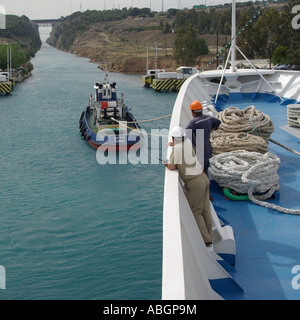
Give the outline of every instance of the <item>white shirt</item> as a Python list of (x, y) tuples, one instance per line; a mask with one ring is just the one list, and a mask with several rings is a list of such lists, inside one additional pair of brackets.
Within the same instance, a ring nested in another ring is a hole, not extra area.
[(183, 142), (178, 142), (177, 143), (175, 139), (175, 144), (172, 152), (170, 158), (169, 163), (174, 165), (177, 167), (180, 176), (182, 180), (186, 180), (192, 178), (190, 177), (196, 176), (202, 174), (203, 169), (196, 157), (195, 152), (189, 139), (187, 139)]

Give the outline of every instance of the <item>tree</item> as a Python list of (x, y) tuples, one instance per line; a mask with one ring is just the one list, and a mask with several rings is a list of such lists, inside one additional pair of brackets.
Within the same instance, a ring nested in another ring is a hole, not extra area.
[(177, 34), (174, 44), (174, 58), (179, 65), (184, 65), (191, 66), (195, 65), (198, 61), (197, 60), (200, 55), (208, 54), (208, 46), (205, 40), (198, 37), (196, 30), (189, 26), (187, 27), (182, 27)]
[[(24, 64), (30, 60), (30, 56), (29, 52), (26, 48), (22, 48), (21, 44), (16, 42), (11, 44), (12, 54), (12, 66), (13, 68), (17, 68)], [(0, 69), (6, 69), (7, 65), (7, 45), (0, 45)]]
[(170, 16), (176, 16), (176, 15), (179, 10), (180, 9), (171, 8), (169, 9), (167, 10), (169, 11), (167, 11)]
[(283, 64), (287, 62), (287, 48), (283, 46), (278, 46), (275, 50), (273, 54), (273, 57), (272, 62), (275, 64)]
[(198, 15), (198, 31), (203, 34), (209, 31), (210, 29), (210, 21), (207, 13), (203, 10), (201, 10)]
[[(237, 44), (239, 47), (243, 52), (249, 59), (253, 59), (255, 55), (255, 50), (256, 34), (254, 30), (253, 29), (253, 25), (248, 23), (249, 19), (250, 21), (250, 16), (244, 11), (243, 11), (240, 18), (238, 29), (244, 28), (241, 34), (237, 39)], [(249, 24), (246, 27), (245, 26), (246, 24)]]
[(172, 32), (172, 28), (170, 24), (167, 22), (166, 23), (164, 27), (163, 33), (171, 33)]
[(240, 28), (246, 24), (248, 25), (237, 39), (238, 45), (248, 58), (267, 58), (271, 60), (275, 63), (284, 63), (295, 65), (300, 71), (300, 49), (299, 45), (300, 41), (300, 32), (292, 27), (292, 21), (295, 16), (292, 12), (292, 8), (299, 3), (299, 0), (289, 0), (283, 11), (279, 11), (272, 8), (264, 10), (262, 15), (260, 15), (256, 22), (247, 23), (251, 16), (249, 8), (249, 12), (243, 11), (239, 20)]

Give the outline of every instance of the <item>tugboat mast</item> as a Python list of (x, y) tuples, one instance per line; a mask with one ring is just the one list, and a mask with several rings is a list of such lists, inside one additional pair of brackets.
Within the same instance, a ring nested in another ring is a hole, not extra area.
[(105, 78), (104, 81), (106, 85), (108, 82), (108, 61), (106, 56), (105, 63)]

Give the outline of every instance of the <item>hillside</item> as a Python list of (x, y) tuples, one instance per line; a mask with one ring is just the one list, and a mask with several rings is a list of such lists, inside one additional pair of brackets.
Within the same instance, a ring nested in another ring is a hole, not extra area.
[[(157, 29), (161, 23), (165, 24), (167, 22), (172, 23), (171, 19), (163, 17), (149, 18), (137, 18), (129, 17), (124, 20), (112, 23), (108, 22), (100, 25), (98, 24), (91, 27), (88, 31), (76, 38), (71, 48), (71, 52), (81, 56), (87, 56), (93, 61), (102, 62), (107, 54), (110, 65), (110, 69), (114, 71), (124, 72), (143, 73), (146, 69), (146, 62), (147, 44), (149, 47), (149, 67), (154, 69), (155, 63), (156, 45), (157, 43), (159, 57), (158, 62), (158, 67), (169, 69), (174, 69), (176, 64), (172, 56), (173, 43), (175, 38), (174, 33), (168, 33), (164, 34), (161, 29)], [(145, 31), (145, 25), (147, 28)]]
[(65, 50), (80, 56), (88, 57), (94, 62), (101, 63), (105, 61), (105, 57), (108, 56), (109, 65), (109, 69), (113, 71), (131, 73), (143, 73), (146, 69), (146, 59), (147, 45), (149, 45), (149, 67), (154, 68), (155, 62), (156, 43), (157, 43), (159, 59), (158, 60), (158, 66), (170, 69), (176, 68), (176, 64), (172, 56), (173, 43), (175, 38), (175, 33), (163, 33), (161, 26), (167, 23), (172, 24), (172, 19), (165, 16), (156, 15), (155, 17), (134, 17), (130, 16), (124, 19), (116, 21), (110, 21), (92, 24), (83, 32), (75, 37), (73, 42), (68, 48), (64, 44), (62, 29), (61, 24), (55, 25), (48, 43), (61, 50)]
[[(177, 9), (174, 15), (166, 13), (156, 13), (150, 16), (128, 16), (123, 19), (111, 21), (90, 23), (84, 30), (78, 30), (78, 25), (80, 25), (82, 20), (87, 20), (81, 17), (79, 22), (80, 13), (67, 17), (66, 21), (55, 25), (47, 42), (58, 49), (70, 52), (79, 56), (88, 57), (92, 61), (100, 64), (104, 63), (106, 55), (109, 59), (109, 71), (132, 73), (145, 73), (146, 67), (147, 45), (149, 48), (149, 68), (155, 68), (156, 44), (158, 53), (157, 68), (163, 68), (169, 71), (175, 71), (178, 66), (173, 57), (173, 46), (176, 35), (175, 31), (166, 32), (166, 26), (174, 26)], [(201, 35), (209, 43), (210, 54), (206, 56), (201, 56), (201, 66), (205, 65), (216, 53), (216, 45), (217, 37), (213, 34), (209, 33)], [(220, 34), (220, 41), (224, 42), (225, 36), (222, 39)], [(81, 16), (87, 14), (82, 12)], [(72, 37), (71, 41), (68, 40)]]
[[(179, 31), (190, 26), (196, 30), (198, 37), (206, 39), (209, 49), (209, 54), (199, 56), (195, 61), (195, 65), (202, 69), (216, 54), (218, 49), (230, 42), (231, 26), (231, 8), (227, 6), (221, 7), (209, 7), (205, 10), (185, 10), (169, 9), (168, 12), (154, 13), (146, 8), (142, 9), (134, 8), (118, 10), (96, 11), (77, 12), (68, 17), (62, 22), (56, 24), (53, 29), (48, 43), (56, 48), (89, 58), (94, 62), (103, 63), (107, 55), (109, 63), (109, 70), (119, 72), (145, 73), (146, 63), (147, 45), (149, 48), (149, 68), (154, 68), (155, 64), (156, 44), (158, 49), (158, 55), (157, 66), (173, 72), (179, 65), (173, 58), (175, 40)], [(237, 10), (237, 25), (238, 29), (248, 25), (238, 39), (239, 46), (246, 50), (249, 59), (269, 58), (280, 45), (286, 47), (279, 52), (296, 52), (289, 49), (294, 45), (290, 37), (281, 36), (284, 30), (291, 35), (293, 31), (288, 30), (283, 11), (284, 3), (272, 3), (263, 11), (261, 5), (250, 1), (246, 3), (241, 3)], [(290, 54), (283, 54), (278, 57), (276, 63), (285, 63)], [(257, 14), (248, 26), (250, 18), (259, 10), (263, 13)], [(226, 49), (221, 57), (220, 55), (219, 63), (226, 58)], [(217, 65), (215, 60), (210, 67), (214, 69)], [(299, 37), (294, 31), (294, 37)], [(292, 3), (297, 0), (288, 0)], [(191, 43), (192, 39), (186, 43)]]

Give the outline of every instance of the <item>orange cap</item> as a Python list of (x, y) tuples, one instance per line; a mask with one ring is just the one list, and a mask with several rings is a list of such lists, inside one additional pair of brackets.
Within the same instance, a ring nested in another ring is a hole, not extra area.
[(202, 104), (198, 101), (196, 100), (192, 102), (190, 106), (190, 110), (196, 111), (197, 110), (201, 110), (203, 109)]

